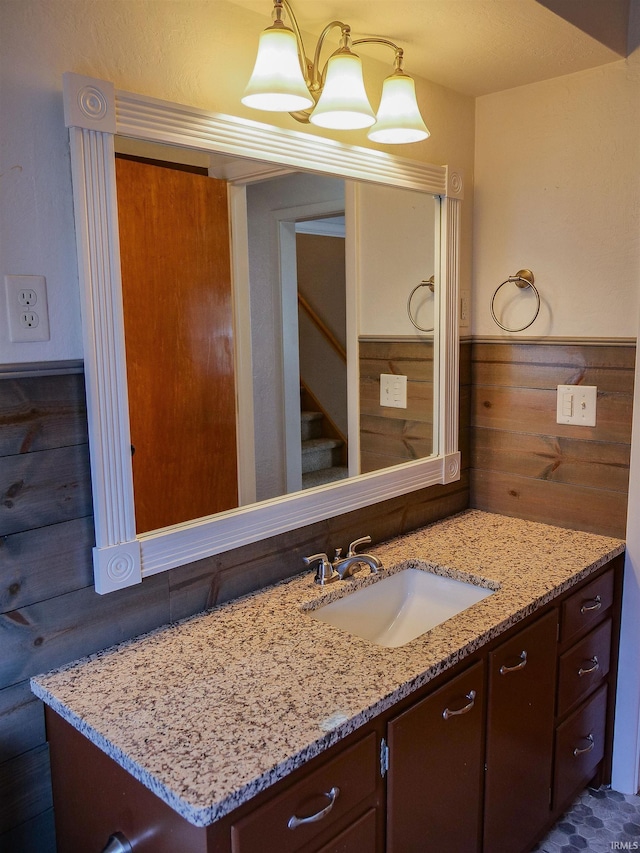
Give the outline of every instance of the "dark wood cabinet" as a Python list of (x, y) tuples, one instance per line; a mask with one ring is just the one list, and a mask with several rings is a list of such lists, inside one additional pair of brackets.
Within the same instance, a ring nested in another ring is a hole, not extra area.
[(317, 853), (365, 853), (379, 849), (376, 838), (376, 810), (370, 809), (349, 827), (320, 849)]
[(609, 781), (623, 558), (618, 557), (589, 580), (555, 599), (416, 692), (209, 827), (192, 826), (47, 707), (59, 853), (101, 853), (110, 834), (119, 830), (131, 841), (134, 853), (299, 853), (441, 853), (526, 853), (590, 781)]
[(422, 853), (426, 851), (442, 849), (445, 838), (448, 853), (466, 853), (478, 849), (481, 824), (484, 735), (484, 663), (480, 661), (433, 693), (390, 721), (388, 725), (389, 765), (387, 789), (387, 850), (391, 853)]
[[(377, 737), (372, 732), (352, 746), (343, 750), (292, 786), (236, 822), (231, 827), (232, 853), (251, 853), (258, 850), (296, 851), (316, 849), (317, 840), (333, 828), (343, 828), (345, 816), (353, 813), (360, 803), (370, 804), (378, 786), (379, 768)], [(343, 840), (337, 849), (354, 850), (351, 841), (343, 841), (351, 837), (358, 837), (366, 831), (366, 827), (356, 830), (354, 821), (354, 833), (341, 832)], [(332, 841), (326, 849), (332, 849)]]
[(556, 761), (554, 785), (554, 806), (560, 808), (593, 777), (604, 756), (605, 746), (607, 699), (607, 686), (605, 683), (593, 697), (556, 728)]
[(558, 689), (555, 723), (555, 763), (553, 787), (553, 814), (561, 814), (578, 792), (595, 777), (597, 782), (609, 781), (613, 731), (613, 719), (617, 664), (622, 558), (618, 557), (612, 566), (565, 598), (561, 607)]
[(135, 853), (276, 853), (312, 853), (381, 853), (384, 849), (383, 789), (379, 763), (379, 738), (371, 725), (326, 752), (232, 813), (208, 827), (196, 827), (185, 820), (54, 712), (47, 708), (47, 727), (50, 740), (58, 843), (58, 853), (101, 853), (111, 833), (120, 832), (129, 841)]
[(536, 838), (541, 827), (547, 823), (550, 811), (555, 706), (558, 615), (554, 609), (490, 653), (486, 759), (484, 841), (484, 850), (505, 853), (519, 853), (529, 848)]
[(573, 709), (591, 693), (607, 676), (610, 670), (612, 619), (607, 619), (585, 637), (561, 655), (559, 661), (558, 696), (558, 716), (563, 717)]

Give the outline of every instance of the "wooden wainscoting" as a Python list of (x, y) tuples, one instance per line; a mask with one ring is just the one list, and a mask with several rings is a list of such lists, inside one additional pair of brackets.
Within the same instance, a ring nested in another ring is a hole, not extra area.
[(101, 597), (94, 592), (91, 549), (94, 543), (87, 442), (86, 407), (82, 374), (72, 374), (0, 379), (0, 603), (0, 850), (15, 853), (56, 853), (49, 762), (42, 705), (29, 691), (29, 677), (165, 624), (302, 571), (302, 556), (342, 546), (366, 533), (379, 542), (467, 508), (469, 493), (468, 472), (456, 483), (428, 488), (145, 579), (142, 584)]
[[(360, 417), (361, 469), (364, 473), (425, 457), (433, 454), (433, 344), (431, 340), (376, 340), (368, 338), (359, 342), (360, 393), (361, 413)], [(380, 374), (407, 375), (407, 408), (384, 407), (380, 405)]]
[[(471, 505), (484, 510), (617, 537), (625, 536), (636, 344), (525, 342), (500, 341), (472, 343), (471, 471)], [(597, 424), (594, 428), (556, 424), (556, 388), (558, 384), (597, 385)]]

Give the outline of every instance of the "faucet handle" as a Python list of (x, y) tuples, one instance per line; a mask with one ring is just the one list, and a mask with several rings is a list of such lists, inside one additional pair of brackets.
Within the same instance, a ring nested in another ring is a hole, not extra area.
[(347, 557), (355, 556), (356, 550), (359, 546), (371, 543), (371, 536), (364, 536), (352, 542), (349, 546)]
[(321, 553), (307, 557), (302, 557), (305, 565), (310, 566), (317, 562), (318, 564), (314, 581), (318, 584), (323, 585), (336, 579), (338, 576), (325, 553)]

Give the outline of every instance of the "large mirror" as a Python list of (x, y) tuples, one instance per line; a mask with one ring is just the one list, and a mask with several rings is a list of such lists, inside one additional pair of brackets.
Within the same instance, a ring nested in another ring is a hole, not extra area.
[[(96, 590), (107, 593), (169, 568), (431, 484), (457, 479), (457, 259), (461, 176), (449, 168), (428, 165), (113, 90), (110, 84), (65, 74), (65, 115), (70, 130), (83, 316), (96, 529)], [(206, 224), (200, 216), (218, 204), (219, 219)], [(222, 290), (211, 293), (211, 263)], [(226, 486), (224, 495), (212, 497), (213, 484)], [(434, 291), (423, 285), (433, 275)]]
[[(433, 336), (439, 289), (423, 284), (434, 276), (439, 233), (440, 199), (426, 193), (299, 171), (261, 178), (257, 162), (119, 137), (115, 138), (117, 199), (136, 524), (138, 534), (433, 455), (434, 451)], [(249, 321), (244, 338), (252, 344), (241, 362), (234, 347), (240, 323)], [(233, 189), (235, 230), (229, 230), (229, 206)], [(240, 316), (233, 306), (249, 302), (249, 318)], [(251, 368), (247, 376), (235, 369), (236, 362)], [(250, 167), (250, 179), (237, 177)]]

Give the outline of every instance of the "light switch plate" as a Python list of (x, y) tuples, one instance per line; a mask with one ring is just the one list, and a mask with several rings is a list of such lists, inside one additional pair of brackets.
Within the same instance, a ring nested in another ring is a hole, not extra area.
[(380, 405), (387, 407), (407, 408), (407, 377), (403, 375), (398, 375), (380, 374)]
[(596, 426), (596, 418), (597, 386), (567, 385), (557, 385), (557, 423), (586, 426)]

